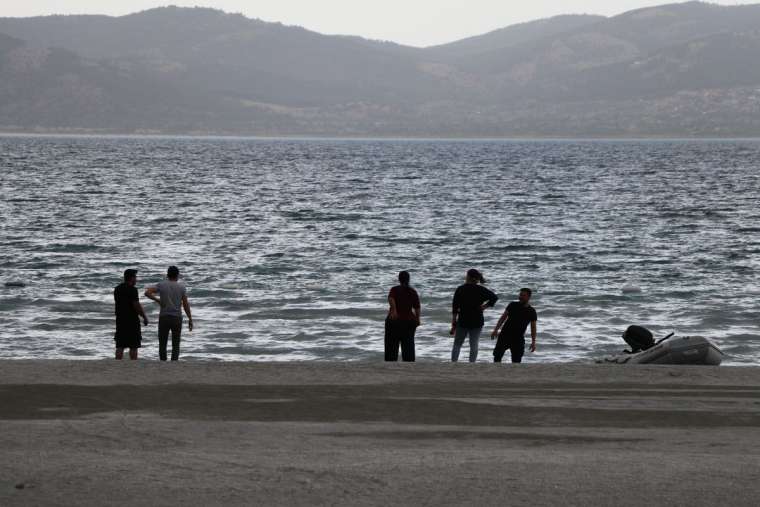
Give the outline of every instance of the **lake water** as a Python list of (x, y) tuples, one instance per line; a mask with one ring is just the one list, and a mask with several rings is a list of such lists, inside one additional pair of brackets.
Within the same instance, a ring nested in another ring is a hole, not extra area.
[[(400, 269), (408, 269), (423, 301), (423, 325), (416, 336), (419, 360), (446, 361), (453, 341), (448, 334), (451, 296), (469, 267), (481, 268), (501, 300), (485, 317), (488, 331), (521, 286), (532, 287), (539, 320), (539, 351), (525, 362), (585, 361), (626, 348), (619, 334), (630, 324), (643, 324), (660, 336), (700, 334), (711, 338), (727, 355), (725, 364), (758, 364), (760, 354), (760, 141), (513, 141), (293, 140), (170, 138), (25, 137), (0, 137), (0, 245), (0, 358), (110, 358), (113, 346), (113, 291), (126, 267), (139, 268), (139, 289), (159, 281), (170, 263), (180, 266), (194, 312), (196, 330), (183, 338), (183, 358), (226, 360), (381, 360), (387, 293)], [(144, 357), (156, 357), (157, 305), (142, 297), (152, 322), (143, 332)], [(484, 335), (480, 360), (489, 361), (493, 343)], [(642, 289), (640, 293), (623, 293), (628, 284)], [(5, 287), (19, 280), (26, 287)]]

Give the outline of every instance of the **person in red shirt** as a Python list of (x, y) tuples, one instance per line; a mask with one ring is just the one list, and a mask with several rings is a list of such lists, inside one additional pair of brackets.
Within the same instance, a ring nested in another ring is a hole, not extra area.
[(398, 361), (399, 345), (401, 349), (403, 362), (415, 362), (414, 338), (416, 329), (420, 324), (421, 308), (418, 292), (410, 286), (410, 274), (406, 271), (401, 271), (398, 276), (399, 284), (391, 289), (388, 296), (389, 310), (385, 323), (385, 361)]

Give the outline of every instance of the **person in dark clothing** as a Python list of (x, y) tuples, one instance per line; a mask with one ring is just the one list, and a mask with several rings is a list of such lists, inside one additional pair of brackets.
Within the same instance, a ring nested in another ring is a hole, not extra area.
[(139, 301), (138, 291), (136, 287), (137, 279), (137, 271), (133, 269), (127, 269), (124, 273), (124, 282), (118, 285), (114, 290), (115, 313), (116, 319), (116, 331), (114, 337), (116, 344), (115, 358), (119, 360), (123, 359), (124, 348), (129, 348), (129, 358), (135, 361), (138, 357), (138, 350), (141, 346), (141, 329), (139, 317), (142, 317), (144, 326), (149, 324), (143, 308)]
[(518, 300), (509, 304), (497, 323), (491, 335), (492, 340), (498, 336), (498, 340), (493, 352), (495, 362), (501, 362), (506, 350), (510, 348), (512, 363), (521, 363), (525, 348), (525, 340), (524, 335), (527, 328), (530, 323), (532, 341), (530, 348), (531, 353), (536, 351), (537, 315), (535, 310), (529, 303), (532, 293), (531, 289), (524, 288), (520, 290)]
[(483, 311), (487, 308), (494, 306), (498, 299), (496, 294), (481, 285), (486, 282), (482, 274), (476, 269), (470, 269), (467, 273), (465, 283), (456, 289), (453, 299), (451, 334), (455, 336), (451, 358), (452, 362), (457, 362), (464, 339), (469, 337), (469, 362), (477, 361), (479, 339), (484, 323)]
[(399, 284), (391, 289), (388, 296), (389, 312), (385, 322), (385, 361), (398, 361), (399, 345), (401, 349), (403, 362), (415, 362), (414, 338), (416, 329), (420, 324), (421, 308), (418, 292), (410, 286), (410, 274), (406, 271), (401, 271), (398, 276)]

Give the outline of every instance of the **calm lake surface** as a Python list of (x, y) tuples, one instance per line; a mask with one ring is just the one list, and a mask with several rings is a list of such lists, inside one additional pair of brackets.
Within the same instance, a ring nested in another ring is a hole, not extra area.
[[(47, 137), (0, 137), (0, 245), (0, 358), (110, 358), (113, 346), (113, 291), (126, 267), (139, 268), (139, 289), (159, 281), (170, 263), (180, 266), (194, 312), (196, 330), (183, 336), (183, 358), (226, 360), (381, 360), (387, 293), (400, 269), (408, 269), (423, 301), (423, 325), (416, 336), (419, 360), (447, 361), (452, 340), (448, 334), (451, 296), (469, 267), (481, 268), (501, 301), (485, 315), (487, 332), (521, 286), (532, 287), (539, 320), (539, 351), (525, 362), (588, 361), (626, 348), (619, 334), (630, 324), (647, 325), (657, 336), (701, 334), (710, 338), (727, 354), (725, 364), (760, 364), (760, 141), (446, 141)], [(141, 297), (152, 323), (143, 331), (144, 357), (156, 357), (157, 305)], [(492, 343), (483, 332), (480, 361), (491, 361)], [(641, 288), (637, 294), (622, 291), (628, 285)], [(7, 287), (7, 282), (23, 282), (25, 287)]]

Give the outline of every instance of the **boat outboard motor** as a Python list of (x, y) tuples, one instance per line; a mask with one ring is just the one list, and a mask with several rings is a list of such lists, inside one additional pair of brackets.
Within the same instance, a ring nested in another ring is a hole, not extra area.
[(626, 331), (622, 335), (623, 338), (632, 349), (630, 353), (637, 353), (649, 349), (655, 345), (653, 334), (647, 329), (641, 326), (633, 325), (628, 327)]

